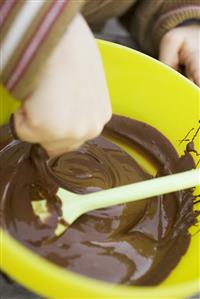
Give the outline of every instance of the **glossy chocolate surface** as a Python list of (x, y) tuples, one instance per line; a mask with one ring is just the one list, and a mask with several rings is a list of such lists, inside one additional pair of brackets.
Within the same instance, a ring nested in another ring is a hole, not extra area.
[[(43, 151), (39, 146), (27, 144), (14, 139), (8, 125), (0, 128), (0, 174), (1, 224), (9, 233), (26, 246), (43, 257), (69, 270), (97, 279), (113, 283), (118, 283), (132, 285), (156, 285), (166, 278), (175, 267), (187, 250), (191, 238), (188, 232), (188, 228), (197, 221), (193, 208), (194, 197), (191, 190), (182, 191), (137, 202), (114, 206), (109, 208), (93, 211), (82, 216), (59, 237), (47, 242), (53, 236), (60, 210), (60, 201), (55, 195), (57, 188), (61, 186), (76, 193), (88, 193), (144, 180), (151, 178), (131, 156), (106, 138), (102, 136), (87, 143), (77, 151), (66, 154), (56, 159), (48, 161)], [(152, 127), (144, 123), (124, 117), (114, 115), (112, 119), (106, 127), (103, 133), (104, 136), (112, 136), (134, 148), (136, 147), (154, 163), (158, 170), (157, 177), (190, 169), (195, 167), (193, 159), (187, 151), (181, 158), (169, 141), (162, 134)], [(31, 202), (43, 199), (45, 197), (48, 201), (48, 210), (51, 215), (45, 222), (34, 214)]]

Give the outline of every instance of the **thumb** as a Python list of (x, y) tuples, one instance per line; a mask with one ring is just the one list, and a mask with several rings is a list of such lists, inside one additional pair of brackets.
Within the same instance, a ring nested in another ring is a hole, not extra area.
[(179, 69), (179, 52), (181, 48), (183, 41), (180, 34), (175, 34), (175, 32), (174, 31), (170, 31), (166, 34), (165, 34), (161, 41), (160, 46), (159, 55), (159, 59), (160, 61), (177, 70)]

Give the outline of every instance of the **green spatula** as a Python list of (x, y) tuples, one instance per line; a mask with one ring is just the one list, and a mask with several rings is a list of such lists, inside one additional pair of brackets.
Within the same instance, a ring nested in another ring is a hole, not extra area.
[(72, 224), (79, 216), (87, 212), (94, 210), (111, 206), (135, 201), (177, 191), (193, 187), (200, 185), (200, 169), (192, 170), (180, 173), (152, 179), (119, 187), (117, 187), (110, 189), (84, 195), (78, 195), (61, 188), (60, 187), (57, 193), (62, 202), (63, 217), (68, 224)]
[[(169, 193), (193, 187), (200, 185), (200, 169), (196, 169), (180, 173), (157, 178), (155, 178), (144, 181), (110, 189), (84, 195), (76, 194), (61, 188), (58, 189), (57, 195), (60, 199), (62, 203), (62, 216), (59, 220), (63, 219), (69, 226), (81, 215), (90, 211), (115, 205), (120, 204), (136, 201), (151, 197)], [(36, 205), (32, 203), (34, 208), (37, 215), (42, 219), (42, 215), (45, 218), (47, 211), (45, 207), (45, 199), (44, 201), (34, 202)], [(66, 229), (67, 225), (62, 224), (62, 222), (58, 224), (54, 235), (59, 235)]]

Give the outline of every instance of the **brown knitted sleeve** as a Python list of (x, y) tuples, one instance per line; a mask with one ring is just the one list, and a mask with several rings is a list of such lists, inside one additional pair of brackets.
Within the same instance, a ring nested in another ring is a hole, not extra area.
[(158, 51), (161, 38), (166, 32), (187, 20), (194, 19), (200, 19), (200, 0), (139, 0), (137, 4), (129, 16), (128, 26), (131, 33), (136, 40), (140, 46), (145, 52), (154, 56), (158, 56)]

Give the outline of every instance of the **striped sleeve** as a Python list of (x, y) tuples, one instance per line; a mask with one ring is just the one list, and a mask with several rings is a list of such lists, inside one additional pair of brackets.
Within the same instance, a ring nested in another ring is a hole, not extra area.
[(34, 83), (37, 76), (38, 72), (66, 30), (68, 25), (74, 16), (80, 9), (85, 0), (0, 0), (0, 18), (1, 66), (1, 79), (5, 87), (18, 99), (22, 100), (28, 96), (34, 87)]

